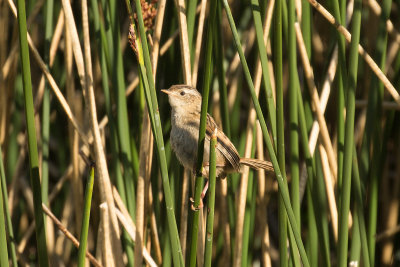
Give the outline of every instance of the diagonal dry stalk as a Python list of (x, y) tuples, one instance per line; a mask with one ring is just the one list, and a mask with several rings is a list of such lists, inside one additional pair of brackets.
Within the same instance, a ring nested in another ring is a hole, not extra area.
[(331, 215), (332, 227), (335, 243), (337, 243), (338, 239), (338, 210), (336, 204), (335, 196), (334, 191), (334, 180), (331, 176), (331, 172), (329, 170), (328, 156), (324, 147), (321, 143), (318, 142), (318, 147), (320, 154), (323, 173), (324, 174), (323, 176), (325, 183), (326, 190), (330, 213)]
[[(20, 144), (20, 149), (15, 172), (12, 180), (12, 184), (9, 196), (9, 210), (12, 215), (14, 203), (15, 189), (18, 182), (19, 174), (23, 165), (24, 160), (26, 155), (26, 149), (25, 142), (27, 141), (26, 137), (26, 133), (23, 133), (23, 137), (21, 138), (24, 142)], [(55, 53), (59, 46), (60, 37), (57, 33), (59, 28), (63, 26), (64, 23), (62, 13), (61, 11), (59, 17), (56, 30), (51, 43), (50, 50), (54, 52), (50, 54), (50, 67), (54, 64)], [(43, 75), (40, 81), (38, 92), (35, 97), (34, 102), (35, 113), (37, 113), (39, 108), (42, 101), (44, 89), (44, 77)], [(7, 74), (8, 76), (8, 69), (6, 73), (5, 73), (5, 69), (7, 66), (7, 62), (10, 61), (12, 62), (14, 48), (13, 47), (6, 62), (3, 67), (3, 73)], [(32, 20), (34, 13), (30, 15), (28, 20)], [(6, 97), (2, 98), (6, 102)], [(1, 129), (7, 129), (5, 127)], [(14, 8), (10, 6), (11, 9)], [(5, 123), (5, 120), (2, 121)], [(1, 135), (0, 138), (1, 141)]]
[[(239, 81), (242, 74), (240, 67), (240, 60), (239, 55), (236, 51), (235, 54), (226, 72), (226, 76), (227, 78), (226, 82), (228, 89), (229, 87), (228, 94), (228, 104), (229, 110), (232, 110), (233, 104), (234, 104), (237, 93)], [(246, 56), (248, 55), (253, 47), (256, 35), (254, 27), (253, 26), (250, 30), (245, 32), (244, 37), (246, 40), (242, 47)]]
[[(68, 104), (51, 74), (50, 73), (41, 57), (33, 43), (33, 42), (29, 34), (27, 34), (29, 46), (34, 58), (43, 72), (57, 98), (64, 110), (67, 116), (76, 130), (79, 134), (82, 139), (85, 143), (88, 143), (87, 138), (84, 132), (79, 125)], [(8, 2), (11, 9), (15, 17), (17, 17), (16, 7), (13, 2), (10, 0)]]
[(330, 167), (336, 181), (337, 178), (337, 164), (332, 144), (330, 138), (329, 133), (325, 119), (322, 111), (317, 89), (314, 80), (314, 76), (312, 68), (309, 62), (300, 27), (298, 23), (295, 23), (296, 37), (304, 69), (308, 86), (312, 100), (312, 105), (317, 118), (318, 123), (320, 127), (320, 137), (323, 144), (327, 153)]
[[(338, 62), (338, 46), (336, 43), (327, 72), (322, 88), (321, 94), (320, 95), (321, 111), (324, 113), (327, 105), (328, 99), (330, 95), (332, 83), (333, 83), (336, 73), (337, 66)], [(311, 132), (309, 136), (309, 148), (312, 156), (314, 153), (319, 133), (319, 126), (318, 122), (314, 120)], [(351, 19), (353, 13), (354, 1), (350, 0), (347, 6), (347, 12), (346, 23), (348, 24)]]
[[(391, 34), (394, 39), (394, 41), (391, 46), (389, 50), (388, 50), (386, 63), (385, 68), (385, 73), (386, 75), (389, 71), (391, 66), (399, 50), (400, 46), (400, 34), (396, 29), (390, 19), (388, 19), (386, 23), (386, 28), (388, 33)], [(376, 16), (380, 16), (381, 12), (381, 7), (380, 7), (378, 2), (374, 0), (367, 0), (367, 2), (370, 7), (375, 14)]]
[[(321, 112), (325, 113), (326, 108), (331, 91), (331, 87), (334, 80), (335, 75), (338, 62), (338, 48), (336, 44), (331, 61), (328, 68), (326, 78), (323, 84), (322, 90), (320, 96), (320, 101), (321, 107), (320, 105)], [(311, 155), (313, 155), (315, 150), (319, 134), (320, 127), (318, 121), (314, 120), (311, 131), (309, 137), (309, 147)]]
[[(131, 238), (135, 241), (135, 228), (133, 222), (130, 217), (129, 214), (129, 213), (124, 215), (122, 212), (117, 209), (116, 208), (116, 213), (119, 220)], [(146, 248), (147, 247), (143, 247), (142, 249), (142, 253), (144, 258), (149, 266), (154, 267), (158, 265), (155, 263), (154, 259), (152, 259), (150, 254)]]
[[(2, 68), (2, 73), (1, 71), (0, 76), (2, 75), (4, 80), (5, 79), (7, 78), (9, 73), (10, 73), (10, 69), (17, 55), (19, 46), (17, 44), (18, 39), (14, 39), (12, 44), (11, 45), (11, 51), (7, 51), (7, 58)], [(32, 11), (27, 19), (27, 23), (28, 29), (29, 31), (30, 26), (36, 18), (45, 1), (41, 0), (37, 1)], [(4, 21), (0, 21), (0, 22), (4, 23), (2, 26), (4, 25), (4, 32), (8, 30), (7, 26), (8, 22), (8, 16), (4, 16)], [(6, 45), (4, 45), (4, 48), (6, 48)]]
[[(400, 95), (376, 63), (371, 57), (364, 49), (360, 44), (358, 47), (358, 51), (361, 56), (369, 66), (371, 69), (383, 84), (386, 89), (387, 89), (389, 93), (397, 103), (400, 106)], [(346, 40), (350, 43), (351, 39), (351, 35), (348, 30), (338, 23), (332, 15), (320, 4), (314, 0), (309, 0), (310, 4), (327, 19), (329, 23), (330, 23), (344, 36)]]
[[(338, 61), (338, 46), (336, 43), (327, 72), (322, 88), (320, 96), (321, 110), (324, 114), (328, 101), (331, 91), (331, 87), (335, 77)], [(315, 150), (319, 134), (319, 130), (320, 130), (319, 126), (318, 121), (314, 120), (313, 124), (312, 129), (309, 135), (309, 148), (312, 156)], [(347, 16), (346, 20), (347, 26), (351, 18), (353, 13), (354, 1), (349, 1), (347, 8)], [(333, 182), (336, 183), (336, 181)]]
[[(116, 187), (113, 187), (113, 197), (116, 204), (119, 209), (120, 210), (116, 209), (116, 213), (120, 222), (127, 231), (134, 242), (137, 238), (136, 237), (137, 228), (132, 220), (132, 219), (117, 190)], [(146, 262), (151, 266), (157, 266), (157, 265), (146, 248), (144, 246), (141, 251), (142, 251), (142, 255)]]
[[(327, 155), (327, 159), (330, 169), (330, 173), (327, 165), (323, 160), (324, 176), (327, 181), (325, 184), (328, 197), (329, 204), (332, 220), (332, 226), (335, 234), (337, 232), (337, 211), (336, 202), (334, 198), (333, 189), (334, 184), (337, 180), (337, 164), (332, 145), (330, 140), (329, 133), (327, 129), (326, 122), (321, 109), (321, 104), (319, 100), (318, 93), (314, 81), (314, 77), (311, 65), (309, 63), (306, 51), (299, 24), (295, 23), (296, 34), (300, 53), (304, 68), (308, 85), (312, 99), (312, 103), (314, 111), (316, 114), (317, 120), (320, 127), (320, 141), (322, 142), (324, 149), (319, 148), (323, 155)], [(349, 214), (349, 227), (351, 227), (352, 221), (352, 217), (350, 212)], [(334, 177), (333, 182), (328, 182), (330, 175), (331, 172)]]
[[(386, 28), (389, 34), (391, 34), (394, 38), (394, 42), (399, 43), (400, 43), (400, 35), (399, 30), (398, 32), (390, 19), (388, 19), (386, 23)], [(378, 2), (374, 0), (367, 0), (368, 4), (372, 10), (375, 14), (375, 15), (380, 16), (381, 12), (381, 7), (380, 7)]]
[[(122, 259), (122, 249), (119, 237), (120, 231), (114, 209), (114, 203), (112, 197), (111, 184), (106, 161), (98, 124), (93, 84), (93, 79), (91, 58), (89, 32), (89, 27), (86, 1), (82, 1), (82, 21), (84, 36), (84, 58), (82, 51), (71, 7), (69, 1), (63, 0), (62, 3), (66, 22), (70, 34), (72, 38), (72, 44), (74, 56), (80, 79), (86, 101), (89, 108), (92, 132), (94, 139), (94, 146), (95, 156), (98, 173), (100, 180), (100, 193), (101, 201), (107, 203), (108, 211), (104, 211), (105, 220), (110, 219), (111, 225), (111, 229), (103, 229), (104, 242), (112, 242), (103, 246), (106, 250), (103, 255), (113, 255), (117, 266), (122, 263), (118, 259)], [(102, 226), (107, 227), (110, 223), (104, 220)]]
[[(237, 220), (235, 236), (235, 240), (240, 242), (235, 242), (234, 257), (234, 266), (241, 266), (242, 250), (242, 244), (244, 216), (245, 209), (246, 203), (246, 198), (248, 182), (249, 174), (249, 168), (244, 166), (242, 177), (240, 183), (239, 200), (237, 210)], [(254, 126), (256, 119), (256, 113), (255, 109), (253, 105), (251, 105), (246, 128), (246, 142), (244, 155), (243, 157), (247, 158), (251, 158), (251, 153), (253, 137), (253, 132)], [(259, 58), (257, 59), (256, 68), (254, 83), (255, 90), (257, 97), (259, 94), (261, 85), (262, 71), (261, 62)], [(264, 43), (266, 44), (268, 40), (268, 34), (270, 29), (271, 23), (271, 17), (266, 15), (264, 23), (264, 30), (263, 34), (264, 38)]]
[[(62, 225), (62, 224), (50, 210), (45, 204), (42, 204), (42, 206), (43, 210), (55, 224), (64, 235), (69, 239), (70, 239), (76, 248), (79, 248), (79, 242), (67, 229), (67, 228)], [(92, 254), (87, 251), (86, 254), (86, 256), (94, 266), (99, 267), (103, 266), (96, 260), (96, 259)]]

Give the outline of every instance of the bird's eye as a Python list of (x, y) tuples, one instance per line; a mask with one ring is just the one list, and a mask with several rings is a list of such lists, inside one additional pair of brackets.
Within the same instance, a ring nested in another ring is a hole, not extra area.
[(185, 94), (185, 91), (181, 91), (180, 94), (182, 96), (186, 95)]

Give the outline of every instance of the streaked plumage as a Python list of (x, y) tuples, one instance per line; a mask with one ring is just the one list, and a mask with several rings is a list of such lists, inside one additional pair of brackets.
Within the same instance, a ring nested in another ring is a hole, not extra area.
[[(196, 167), (198, 139), (200, 119), (201, 103), (201, 94), (194, 88), (187, 85), (175, 85), (167, 90), (162, 90), (169, 95), (169, 102), (172, 108), (171, 116), (172, 122), (172, 127), (170, 136), (171, 146), (181, 164), (188, 169), (194, 171)], [(210, 137), (217, 127), (217, 145), (216, 149), (217, 155), (217, 169), (216, 173), (218, 177), (224, 178), (228, 173), (239, 172), (241, 165), (246, 165), (255, 169), (264, 169), (268, 171), (273, 171), (272, 163), (256, 159), (240, 158), (240, 157), (235, 147), (229, 139), (215, 122), (211, 115), (207, 114), (206, 130), (206, 134), (203, 161), (204, 171), (203, 175), (208, 178)]]

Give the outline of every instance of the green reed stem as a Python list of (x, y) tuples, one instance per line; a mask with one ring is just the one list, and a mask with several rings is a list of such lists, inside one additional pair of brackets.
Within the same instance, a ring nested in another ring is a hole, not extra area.
[[(356, 211), (352, 217), (353, 221), (352, 228), (352, 234), (350, 243), (349, 258), (349, 262), (360, 262), (361, 246), (360, 231), (358, 213), (357, 215)], [(359, 209), (357, 204), (353, 204), (353, 210)]]
[[(42, 200), (47, 206), (48, 200), (48, 192), (49, 174), (48, 170), (49, 150), (50, 126), (50, 88), (45, 80), (45, 85), (42, 104), (42, 173), (42, 179), (41, 183), (42, 189)], [(50, 51), (50, 45), (52, 37), (53, 31), (53, 11), (54, 1), (50, 0), (45, 2), (45, 34), (44, 57), (44, 61), (49, 69)]]
[[(175, 216), (173, 199), (171, 194), (168, 176), (168, 171), (165, 153), (165, 149), (159, 111), (154, 82), (152, 69), (146, 35), (144, 25), (141, 7), (140, 0), (135, 0), (140, 36), (140, 40), (137, 42), (138, 46), (138, 53), (140, 72), (142, 76), (145, 92), (152, 128), (157, 149), (158, 159), (160, 164), (166, 207), (169, 233), (171, 244), (174, 266), (183, 266), (184, 264), (182, 252)], [(129, 0), (127, 0), (127, 7), (130, 15), (131, 13)], [(135, 25), (133, 21), (130, 22)]]
[[(2, 182), (0, 185), (0, 267), (8, 267), (9, 265), (8, 260), (9, 262), (8, 256), (7, 241), (5, 217), (6, 217), (8, 206), (3, 205), (3, 188), (4, 186)], [(2, 171), (2, 179), (3, 181), (3, 177), (4, 171)], [(2, 157), (1, 152), (1, 148), (0, 151), (0, 157)], [(13, 241), (10, 240), (10, 245)], [(2, 163), (1, 161), (1, 165), (3, 165)]]
[[(129, 126), (128, 111), (125, 93), (126, 88), (125, 84), (122, 52), (120, 48), (120, 38), (117, 2), (110, 0), (108, 0), (108, 15), (109, 13), (112, 40), (108, 44), (110, 49), (112, 78), (114, 87), (114, 93), (116, 105), (116, 127), (118, 136), (120, 157), (124, 171), (123, 173), (126, 193), (127, 208), (132, 218), (135, 219), (136, 208), (135, 183), (137, 180), (137, 174), (135, 175), (133, 168), (134, 163), (133, 163), (131, 146), (130, 137)], [(133, 259), (132, 253), (133, 249), (129, 249), (129, 259)]]
[(81, 267), (85, 266), (86, 251), (87, 245), (88, 232), (89, 228), (90, 214), (91, 205), (93, 189), (94, 182), (95, 168), (94, 164), (93, 163), (91, 167), (90, 165), (90, 174), (87, 183), (86, 187), (84, 204), (84, 208), (83, 212), (84, 212), (82, 220), (82, 225), (80, 237), (80, 241), (78, 253), (78, 266)]
[[(344, 88), (347, 88), (347, 76), (346, 55), (346, 51), (345, 40), (343, 35), (336, 31), (336, 37), (338, 41), (338, 58), (337, 81), (338, 84), (337, 89), (337, 150), (337, 168), (337, 185), (339, 194), (340, 194), (342, 186), (343, 163), (344, 143), (344, 103), (345, 99), (344, 92)], [(346, 8), (346, 3), (341, 3), (344, 5), (339, 8), (339, 0), (335, 0), (333, 3), (333, 12), (336, 19), (340, 24), (345, 25), (346, 17), (341, 11)], [(340, 207), (340, 200), (338, 203), (338, 207)]]
[(41, 188), (40, 181), (39, 166), (37, 146), (33, 101), (30, 66), (29, 54), (27, 38), (27, 30), (26, 21), (25, 4), (25, 0), (18, 0), (17, 5), (18, 21), (19, 31), (20, 51), (24, 93), (26, 122), (28, 138), (28, 149), (30, 169), (31, 184), (32, 188), (34, 204), (34, 215), (35, 219), (36, 235), (38, 254), (38, 260), (41, 267), (45, 267), (48, 266), (48, 259), (46, 241), (46, 236), (42, 206)]
[[(288, 0), (288, 42), (289, 64), (289, 115), (290, 147), (290, 158), (291, 184), (291, 198), (294, 214), (297, 221), (298, 231), (301, 232), (300, 207), (299, 185), (300, 181), (299, 174), (299, 138), (298, 119), (297, 96), (297, 85), (298, 77), (296, 53), (296, 39), (294, 26), (295, 20), (295, 5), (294, 0)], [(296, 250), (292, 248), (291, 250), (293, 262), (295, 266), (300, 266), (300, 261), (299, 256)], [(295, 246), (294, 241), (294, 237), (292, 231), (289, 231), (289, 238), (291, 246)]]
[(247, 83), (249, 87), (253, 102), (262, 130), (265, 142), (266, 142), (268, 152), (271, 158), (271, 161), (274, 167), (279, 188), (281, 189), (280, 193), (283, 199), (284, 203), (291, 227), (293, 229), (296, 242), (299, 249), (300, 255), (304, 266), (309, 266), (308, 260), (301, 237), (300, 232), (296, 229), (298, 229), (296, 221), (290, 201), (288, 189), (285, 183), (286, 180), (285, 175), (286, 174), (281, 172), (275, 152), (270, 138), (267, 126), (264, 119), (258, 99), (256, 95), (254, 87), (248, 66), (241, 46), (240, 41), (236, 27), (227, 0), (223, 0), (223, 3), (233, 35), (235, 44), (241, 61)]
[(298, 113), (297, 100), (298, 92), (297, 86), (298, 76), (296, 52), (296, 39), (294, 26), (295, 20), (295, 5), (294, 0), (289, 0), (288, 5), (288, 29), (289, 75), (289, 109), (290, 151), (291, 188), (291, 193), (293, 210), (298, 223), (299, 232), (301, 228), (300, 219), (300, 208), (299, 185), (299, 138)]
[(277, 139), (276, 120), (276, 111), (272, 91), (271, 83), (269, 75), (269, 71), (268, 60), (264, 41), (262, 20), (261, 17), (259, 1), (257, 0), (251, 0), (251, 6), (254, 23), (255, 28), (256, 32), (256, 38), (260, 60), (262, 68), (262, 73), (263, 83), (265, 90), (267, 98), (268, 119), (269, 119), (274, 142), (275, 144)]
[[(316, 251), (320, 251), (321, 257), (323, 261), (323, 265), (329, 267), (330, 263), (329, 233), (328, 226), (325, 201), (325, 191), (318, 191), (318, 181), (322, 181), (323, 177), (318, 175), (315, 163), (316, 159), (312, 157), (308, 146), (309, 142), (305, 112), (303, 101), (301, 94), (300, 87), (297, 86), (298, 109), (299, 121), (299, 126), (302, 148), (304, 155), (307, 168), (307, 194), (307, 198), (311, 197), (314, 211), (311, 211), (315, 217), (316, 228), (310, 228), (309, 230), (312, 235), (318, 236), (321, 247)], [(311, 258), (315, 264), (318, 261), (314, 258), (319, 256), (315, 254), (315, 250), (311, 250)], [(309, 198), (307, 201), (310, 202)], [(311, 266), (316, 266), (312, 264)], [(318, 216), (314, 215), (318, 214)]]
[[(122, 201), (127, 205), (127, 197), (123, 177), (120, 166), (121, 163), (119, 157), (118, 136), (114, 116), (112, 110), (112, 104), (109, 85), (109, 71), (106, 65), (110, 66), (110, 62), (107, 64), (109, 60), (107, 42), (104, 27), (100, 22), (100, 17), (98, 3), (96, 0), (91, 0), (91, 4), (93, 15), (94, 30), (96, 38), (96, 42), (99, 48), (101, 73), (102, 87), (103, 89), (106, 114), (109, 119), (110, 139), (110, 149), (111, 153), (110, 170), (113, 173), (114, 181)], [(126, 252), (128, 259), (128, 266), (134, 263), (133, 254), (133, 247), (131, 242), (123, 242), (124, 249)], [(122, 232), (123, 240), (131, 240), (128, 234), (125, 230)]]
[[(7, 189), (7, 185), (4, 167), (3, 160), (3, 156), (1, 146), (0, 147), (0, 173), (1, 185), (0, 183), (1, 190), (0, 194), (2, 194), (3, 201), (4, 207), (4, 213), (6, 217), (7, 225), (7, 235), (9, 240), (9, 244), (12, 262), (13, 266), (17, 266), (17, 262), (15, 244), (15, 240), (11, 218), (9, 208)], [(0, 207), (2, 207), (1, 204)], [(2, 216), (1, 213), (0, 216)]]
[(214, 29), (214, 35), (213, 39), (214, 43), (214, 55), (218, 81), (220, 96), (220, 105), (221, 115), (224, 133), (230, 138), (231, 136), (230, 122), (229, 119), (230, 118), (229, 111), (228, 103), (227, 88), (225, 80), (225, 72), (223, 64), (224, 55), (223, 50), (223, 46), (221, 26), (221, 4), (217, 1), (218, 3), (216, 21)]
[(318, 266), (318, 235), (316, 219), (315, 210), (312, 197), (311, 189), (307, 184), (305, 195), (306, 193), (307, 208), (307, 221), (308, 225), (309, 233), (307, 240), (306, 246), (311, 267), (312, 266)]
[[(371, 266), (375, 266), (375, 248), (376, 244), (375, 238), (377, 225), (378, 211), (378, 202), (379, 182), (382, 172), (382, 158), (386, 156), (383, 152), (385, 145), (383, 141), (382, 131), (381, 127), (377, 126), (382, 120), (382, 104), (384, 97), (384, 88), (382, 84), (375, 75), (372, 75), (371, 80), (371, 86), (369, 90), (369, 97), (367, 113), (367, 117), (368, 125), (372, 126), (371, 128), (367, 129), (365, 135), (370, 136), (372, 132), (373, 144), (373, 153), (369, 168), (369, 173), (370, 181), (369, 188), (368, 221), (369, 223), (367, 231), (367, 235), (370, 261)], [(384, 72), (386, 60), (387, 40), (386, 22), (389, 18), (392, 4), (392, 0), (386, 0), (382, 2), (382, 11), (378, 27), (378, 34), (376, 41), (375, 59), (378, 64)], [(370, 151), (371, 147), (363, 146), (364, 150), (362, 151), (364, 158), (369, 158), (364, 156)], [(364, 172), (367, 168), (363, 168)]]
[(358, 56), (358, 48), (360, 36), (361, 14), (362, 5), (361, 0), (356, 0), (354, 4), (354, 10), (352, 23), (352, 37), (350, 47), (349, 65), (348, 86), (346, 109), (345, 136), (343, 166), (343, 176), (342, 191), (340, 197), (340, 203), (338, 233), (339, 234), (338, 241), (338, 266), (344, 267), (347, 266), (348, 242), (348, 217), (350, 206), (351, 179), (354, 139), (354, 128), (355, 106), (355, 93), (357, 82)]
[[(274, 18), (274, 60), (276, 87), (276, 105), (277, 127), (277, 156), (280, 168), (283, 174), (285, 174), (285, 160), (284, 137), (284, 115), (283, 96), (282, 51), (282, 0), (277, 0), (275, 3)], [(284, 267), (288, 266), (287, 243), (288, 236), (287, 231), (287, 217), (282, 197), (279, 197), (278, 206), (279, 236), (279, 258), (280, 266)], [(287, 188), (287, 181), (285, 175), (283, 175), (283, 182)], [(281, 191), (280, 186), (278, 191)]]
[[(213, 38), (213, 30), (216, 14), (217, 4), (217, 0), (211, 1), (210, 13), (208, 22), (205, 53), (205, 61), (202, 97), (201, 112), (199, 132), (198, 147), (197, 157), (196, 174), (194, 198), (194, 206), (199, 208), (201, 195), (203, 184), (202, 174), (203, 162), (204, 146), (205, 140), (206, 124), (208, 105), (209, 92), (212, 78), (212, 60)], [(191, 230), (190, 258), (189, 262), (189, 266), (194, 267), (196, 266), (197, 245), (200, 210), (195, 210), (193, 214), (193, 222)]]
[(209, 162), (210, 160), (209, 173), (209, 183), (207, 211), (208, 212), (206, 228), (206, 238), (205, 249), (204, 262), (204, 266), (209, 267), (211, 266), (212, 255), (213, 237), (214, 216), (215, 198), (216, 174), (216, 154), (217, 136), (215, 131), (211, 137), (210, 144), (210, 157)]
[[(370, 264), (370, 259), (369, 255), (367, 238), (365, 222), (364, 208), (364, 203), (362, 193), (361, 181), (360, 179), (357, 155), (356, 151), (356, 147), (354, 145), (353, 150), (353, 166), (352, 170), (353, 176), (352, 174), (353, 189), (355, 194), (355, 198), (356, 206), (355, 212), (357, 215), (357, 221), (359, 229), (359, 233), (359, 237), (361, 244), (361, 249), (363, 257), (363, 265), (366, 267), (372, 266)], [(358, 233), (355, 233), (356, 236)]]

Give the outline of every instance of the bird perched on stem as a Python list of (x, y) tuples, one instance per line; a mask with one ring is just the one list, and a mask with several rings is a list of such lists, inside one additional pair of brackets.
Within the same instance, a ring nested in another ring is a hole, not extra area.
[[(170, 136), (171, 146), (181, 164), (186, 168), (192, 170), (194, 174), (196, 170), (198, 141), (200, 122), (202, 96), (195, 88), (188, 85), (172, 85), (168, 90), (160, 90), (168, 95), (170, 104), (172, 109), (171, 114), (171, 122), (172, 126)], [(247, 158), (241, 158), (235, 147), (229, 139), (217, 125), (211, 116), (207, 114), (205, 143), (204, 147), (202, 175), (208, 179), (209, 173), (209, 163), (210, 143), (211, 135), (217, 127), (216, 165), (216, 176), (220, 178), (225, 178), (228, 173), (240, 172), (242, 166), (245, 165), (257, 170), (262, 169), (269, 171), (274, 171), (271, 162), (257, 159)], [(203, 198), (208, 186), (208, 181), (203, 191), (202, 196)]]

